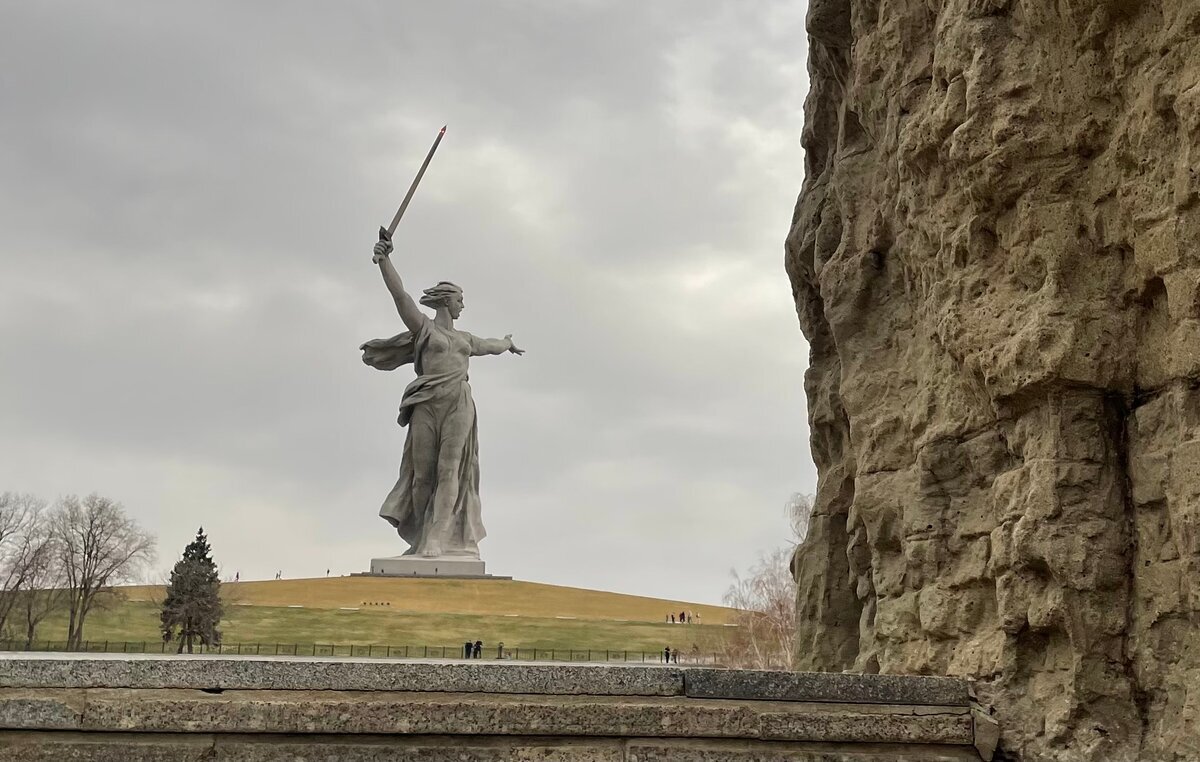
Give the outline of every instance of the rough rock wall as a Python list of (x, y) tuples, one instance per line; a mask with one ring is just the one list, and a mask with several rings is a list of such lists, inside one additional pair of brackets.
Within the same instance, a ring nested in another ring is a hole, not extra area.
[(808, 22), (812, 87), (806, 103), (806, 178), (787, 243), (787, 263), (801, 324), (813, 350), (806, 380), (813, 452), (821, 476), (809, 541), (797, 552), (800, 668), (975, 676), (998, 709), (1006, 747), (1024, 759), (1200, 759), (1200, 0), (811, 0)]

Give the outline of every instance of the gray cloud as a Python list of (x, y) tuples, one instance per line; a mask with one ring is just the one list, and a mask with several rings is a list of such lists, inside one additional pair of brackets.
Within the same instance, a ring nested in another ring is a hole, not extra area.
[(801, 180), (800, 127), (806, 79), (802, 5), (774, 0), (751, 4), (546, 2), (405, 4), (235, 3), (7, 4), (0, 47), (0, 487), (55, 495), (98, 490), (122, 501), (158, 538), (168, 561), (203, 522), (225, 569), (251, 577), (361, 571), (370, 558), (403, 548), (374, 512), (395, 477), (403, 435), (393, 418), (409, 370), (382, 375), (359, 364), (357, 343), (402, 329), (368, 256), (377, 225), (389, 219), (439, 125), (450, 123), (446, 139), (397, 236), (397, 264), (413, 288), (450, 278), (467, 290), (461, 327), (483, 336), (513, 333), (529, 354), (476, 359), (471, 376), (480, 413), (486, 558), (496, 573), (563, 584), (717, 601), (731, 566), (745, 566), (785, 533), (782, 504), (792, 491), (814, 491), (801, 386), (805, 355), (782, 266), (782, 241)]

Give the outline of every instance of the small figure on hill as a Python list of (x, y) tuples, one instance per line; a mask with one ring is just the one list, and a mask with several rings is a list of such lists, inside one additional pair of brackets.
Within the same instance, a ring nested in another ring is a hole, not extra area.
[(240, 580), (240, 570), (239, 572), (235, 572), (235, 582), (239, 582)]
[(331, 569), (327, 568), (326, 573), (326, 577), (329, 577), (330, 575), (330, 570)]
[(473, 648), (473, 643), (468, 640), (464, 642), (463, 651), (463, 658), (468, 659), (472, 658)]
[(671, 655), (671, 650), (669, 646), (664, 648), (663, 655), (663, 659), (664, 663), (670, 663), (672, 654)]
[(673, 625), (676, 621), (675, 615), (676, 614), (672, 613), (669, 615), (670, 621)]
[(687, 625), (692, 623), (692, 614), (688, 613), (686, 621)]
[(504, 655), (504, 646), (503, 642), (499, 642), (497, 648), (497, 656), (496, 658), (501, 660), (505, 658)]
[(671, 661), (677, 664), (679, 656), (679, 649), (677, 648), (671, 652)]
[(482, 653), (483, 645), (482, 641), (478, 640), (474, 642), (473, 651), (473, 658), (478, 659), (482, 658)]
[(684, 623), (686, 615), (686, 611), (681, 611), (679, 617), (679, 621), (680, 623)]

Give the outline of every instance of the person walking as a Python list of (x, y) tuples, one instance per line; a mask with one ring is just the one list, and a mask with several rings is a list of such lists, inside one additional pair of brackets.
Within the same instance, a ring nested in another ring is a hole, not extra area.
[(671, 612), (670, 617), (670, 623), (674, 624), (675, 622), (676, 624), (675, 614)]
[(663, 655), (663, 659), (664, 663), (670, 663), (672, 654), (671, 655), (671, 650), (669, 646), (664, 648)]
[(478, 640), (474, 642), (473, 651), (473, 658), (478, 659), (482, 658), (483, 641)]
[(463, 658), (468, 659), (472, 658), (473, 649), (473, 645), (471, 641), (468, 640), (464, 642), (463, 649)]

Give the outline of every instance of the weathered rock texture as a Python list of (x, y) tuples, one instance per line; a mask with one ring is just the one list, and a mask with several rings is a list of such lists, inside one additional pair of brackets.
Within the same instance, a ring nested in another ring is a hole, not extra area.
[(806, 104), (806, 179), (787, 244), (787, 264), (812, 361), (806, 378), (812, 445), (821, 478), (810, 538), (797, 554), (800, 668), (964, 675), (980, 678), (1001, 716), (1002, 744), (1025, 759), (1198, 759), (1200, 743), (1200, 0), (811, 0), (808, 23), (812, 88)]

